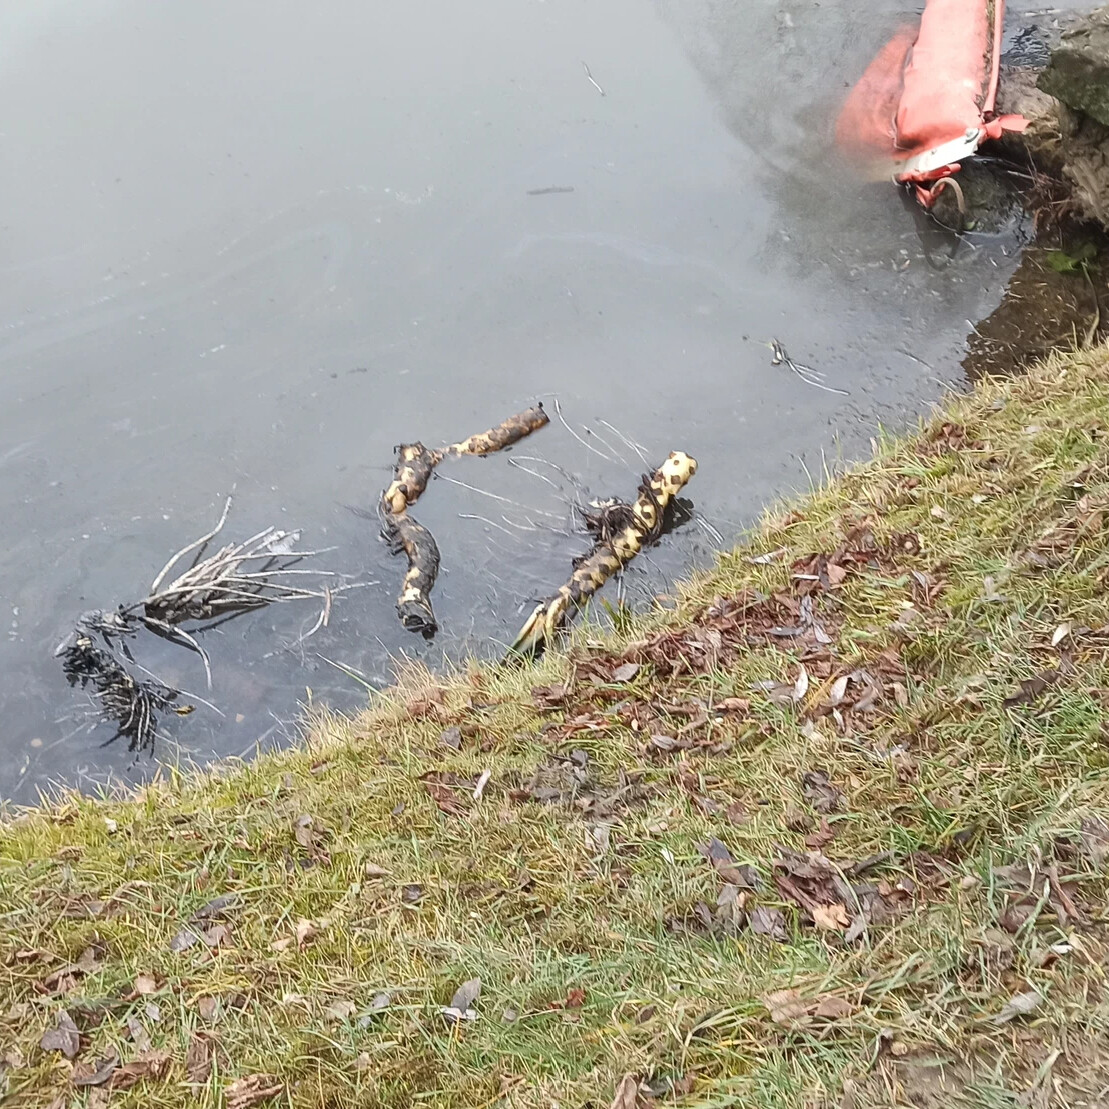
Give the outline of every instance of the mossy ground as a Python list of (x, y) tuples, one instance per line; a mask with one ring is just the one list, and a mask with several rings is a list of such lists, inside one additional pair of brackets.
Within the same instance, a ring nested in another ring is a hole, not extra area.
[[(317, 716), (302, 747), (196, 777), (166, 776), (131, 799), (61, 798), (0, 825), (0, 1076), (9, 1106), (83, 1105), (496, 1106), (1089, 1106), (1109, 1104), (1106, 859), (1109, 854), (1109, 592), (1109, 354), (1101, 350), (1052, 360), (1023, 377), (952, 400), (919, 434), (882, 444), (874, 459), (768, 519), (750, 541), (684, 587), (672, 608), (618, 620), (615, 633), (586, 629), (535, 667), (480, 667), (444, 680), (412, 672), (357, 719)], [(457, 987), (480, 977), (472, 1021), (444, 1016)]]

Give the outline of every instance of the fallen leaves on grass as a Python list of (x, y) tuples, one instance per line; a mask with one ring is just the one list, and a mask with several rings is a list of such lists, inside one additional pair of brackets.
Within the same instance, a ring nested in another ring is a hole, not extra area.
[(227, 1109), (248, 1109), (280, 1095), (285, 1088), (279, 1079), (272, 1075), (261, 1073), (256, 1073), (233, 1081), (225, 1089)]
[(715, 836), (697, 847), (699, 852), (705, 857), (725, 882), (738, 887), (757, 890), (761, 884), (761, 879), (756, 869), (748, 864), (737, 865), (725, 844)]
[(449, 1023), (458, 1023), (464, 1020), (472, 1021), (477, 1019), (477, 1013), (472, 1007), (480, 995), (482, 983), (480, 977), (475, 977), (464, 982), (457, 988), (448, 1006), (443, 1007), (441, 1011)]
[(778, 942), (787, 943), (789, 938), (784, 916), (780, 909), (763, 906), (756, 906), (749, 911), (748, 916), (749, 925), (754, 933), (768, 936)]
[(78, 959), (53, 971), (42, 979), (41, 985), (46, 992), (70, 992), (76, 978), (93, 973), (99, 968), (99, 959), (103, 951), (95, 945), (89, 945), (82, 952)]
[(821, 850), (833, 841), (836, 834), (836, 829), (832, 827), (826, 818), (822, 816), (818, 830), (806, 836), (804, 842), (806, 847), (815, 850)]
[(73, 1085), (79, 1087), (101, 1086), (111, 1078), (119, 1064), (118, 1056), (112, 1054), (102, 1058), (95, 1064), (79, 1062), (75, 1065), (71, 1079)]
[(766, 994), (762, 999), (773, 1022), (786, 1027), (804, 1027), (815, 1019), (830, 1022), (846, 1018), (854, 1012), (853, 1006), (843, 998), (831, 995), (815, 998), (807, 998), (798, 989), (783, 989)]
[(639, 1102), (639, 1081), (636, 1076), (628, 1074), (621, 1079), (616, 1088), (610, 1109), (637, 1109)]
[(185, 1066), (187, 1082), (195, 1086), (206, 1084), (212, 1071), (213, 1061), (212, 1041), (208, 1034), (201, 1032), (195, 1032), (190, 1040), (186, 1055)]
[(822, 814), (840, 812), (844, 807), (845, 798), (842, 791), (832, 783), (827, 772), (821, 768), (804, 773), (801, 780), (803, 795), (815, 811)]
[(1036, 674), (1031, 678), (1019, 680), (1019, 690), (1003, 699), (1004, 708), (1011, 708), (1024, 704), (1032, 703), (1041, 696), (1044, 692), (1058, 681), (1062, 675), (1061, 669), (1050, 668)]
[(80, 1034), (69, 1013), (64, 1009), (60, 1009), (56, 1016), (55, 1025), (44, 1032), (40, 1040), (40, 1048), (45, 1051), (59, 1051), (69, 1059), (75, 1059), (80, 1050)]
[(1027, 1016), (1039, 1008), (1043, 1003), (1044, 997), (1039, 991), (1031, 990), (1014, 995), (1006, 1004), (1001, 1011), (991, 1018), (991, 1023), (1002, 1026), (1018, 1017)]
[(171, 1057), (168, 1052), (145, 1050), (133, 1061), (117, 1066), (111, 1075), (110, 1086), (112, 1090), (124, 1090), (145, 1079), (159, 1079), (167, 1075), (171, 1062)]
[(336, 1021), (342, 1021), (349, 1020), (357, 1010), (357, 1006), (351, 1001), (347, 999), (340, 999), (330, 1003), (325, 1010), (325, 1015), (330, 1019)]
[(149, 1034), (141, 1022), (134, 1016), (129, 1016), (125, 1022), (130, 1039), (140, 1053), (148, 1051), (152, 1048), (152, 1042)]
[(455, 776), (451, 774), (443, 774), (433, 771), (424, 775), (422, 779), (425, 788), (432, 798), (440, 811), (449, 816), (458, 817), (468, 816), (468, 808), (463, 803), (452, 787), (456, 782)]
[(156, 978), (152, 975), (141, 973), (135, 977), (133, 989), (135, 994), (139, 996), (147, 996), (156, 992), (159, 988)]
[(884, 853), (861, 861), (834, 863), (816, 850), (805, 855), (780, 847), (780, 855), (773, 863), (773, 880), (782, 896), (800, 907), (815, 926), (824, 931), (839, 931), (846, 928), (845, 941), (854, 943), (871, 923), (880, 924), (892, 919), (900, 902), (911, 894), (902, 882), (895, 886), (853, 881), (864, 871), (890, 858)]
[(298, 948), (303, 948), (309, 943), (318, 935), (320, 930), (318, 924), (314, 921), (302, 918), (297, 921), (295, 928), (295, 935)]

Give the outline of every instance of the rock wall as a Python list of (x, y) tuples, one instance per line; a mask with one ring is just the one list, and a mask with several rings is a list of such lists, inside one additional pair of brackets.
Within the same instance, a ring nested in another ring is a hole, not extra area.
[(997, 109), (1022, 114), (1031, 121), (1029, 129), (1018, 142), (1041, 171), (1060, 177), (1071, 187), (1075, 215), (1109, 226), (1109, 5), (1079, 19), (1062, 37), (1044, 70), (1010, 69), (1003, 74)]

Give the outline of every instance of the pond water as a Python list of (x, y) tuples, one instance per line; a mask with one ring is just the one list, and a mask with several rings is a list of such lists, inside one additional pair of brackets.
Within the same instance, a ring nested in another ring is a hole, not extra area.
[[(380, 686), (400, 653), (429, 663), (499, 652), (536, 600), (565, 580), (571, 558), (587, 546), (574, 517), (574, 500), (632, 493), (645, 464), (684, 448), (701, 463), (688, 493), (697, 515), (632, 568), (623, 588), (639, 604), (742, 530), (775, 494), (804, 487), (837, 459), (863, 455), (878, 425), (902, 427), (962, 376), (958, 366), (971, 325), (998, 304), (1024, 235), (1020, 218), (969, 239), (940, 265), (917, 218), (891, 186), (859, 184), (837, 166), (828, 138), (838, 103), (905, 13), (885, 0), (816, 5), (798, 0), (515, 0), (291, 3), (10, 0), (0, 12), (0, 140), (3, 144), (0, 296), (0, 796), (28, 803), (49, 783), (136, 780), (154, 769), (88, 726), (88, 700), (67, 686), (52, 651), (82, 611), (137, 599), (170, 554), (212, 526), (230, 489), (236, 492), (227, 537), (246, 537), (268, 524), (301, 528), (307, 546), (335, 548), (318, 563), (364, 586), (337, 597), (328, 626), (296, 647), (318, 614), (311, 601), (258, 611), (207, 636), (216, 680), (208, 693), (197, 657), (156, 641), (141, 660), (166, 681), (200, 693), (218, 707), (169, 721), (160, 757), (189, 762), (285, 742), (306, 699), (350, 709), (366, 692), (342, 667)], [(430, 643), (402, 631), (392, 608), (403, 569), (353, 507), (370, 508), (390, 476), (394, 443), (452, 441), (493, 424), (541, 397), (564, 415), (509, 454), (449, 464), (424, 496), (418, 516), (438, 537), (444, 566), (434, 600), (443, 631)], [(769, 360), (771, 337), (850, 396), (816, 390)], [(1040, 18), (1011, 5), (1009, 25), (1017, 31)]]

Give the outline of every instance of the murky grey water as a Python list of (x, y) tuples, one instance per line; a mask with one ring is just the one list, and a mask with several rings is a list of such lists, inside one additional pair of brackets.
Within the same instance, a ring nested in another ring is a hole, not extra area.
[[(210, 527), (232, 485), (238, 500), (227, 534), (244, 537), (268, 523), (302, 527), (308, 544), (336, 546), (326, 564), (371, 585), (338, 599), (330, 625), (297, 650), (283, 649), (316, 619), (312, 606), (286, 606), (249, 616), (210, 637), (221, 718), (205, 709), (172, 724), (163, 756), (202, 759), (280, 741), (306, 694), (342, 707), (358, 704), (365, 692), (327, 659), (383, 682), (397, 652), (429, 661), (498, 650), (533, 600), (559, 583), (585, 540), (570, 531), (576, 493), (630, 495), (643, 464), (602, 419), (658, 460), (674, 447), (691, 451), (702, 467), (689, 492), (700, 515), (730, 539), (778, 492), (802, 486), (827, 457), (858, 455), (879, 423), (900, 427), (954, 380), (969, 324), (998, 303), (1019, 241), (1018, 228), (974, 240), (944, 269), (927, 266), (913, 217), (891, 187), (858, 185), (837, 170), (827, 139), (837, 103), (900, 18), (899, 5), (877, 0), (818, 6), (798, 0), (607, 0), (449, 0), (151, 4), (143, 0), (10, 0), (0, 12), (0, 250), (0, 722), (0, 793), (22, 802), (57, 777), (85, 784), (151, 770), (82, 726), (84, 700), (66, 686), (51, 650), (82, 610), (136, 598), (171, 551)], [(568, 421), (607, 459), (588, 451), (557, 421), (514, 452), (532, 474), (503, 457), (460, 460), (442, 472), (509, 501), (438, 480), (419, 506), (445, 557), (435, 605), (445, 631), (430, 645), (401, 631), (392, 609), (402, 567), (347, 505), (370, 506), (389, 476), (392, 445), (406, 438), (453, 441), (528, 405), (536, 395), (558, 397)], [(687, 525), (628, 574), (629, 596), (642, 599), (712, 550), (706, 530)], [(768, 361), (771, 335), (852, 396), (816, 392)], [(161, 645), (143, 660), (169, 682), (204, 691), (197, 659)]]

